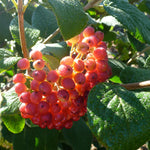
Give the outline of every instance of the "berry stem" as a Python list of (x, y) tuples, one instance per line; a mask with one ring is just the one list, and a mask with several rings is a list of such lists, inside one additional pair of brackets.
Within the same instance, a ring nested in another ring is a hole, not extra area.
[(24, 29), (24, 19), (23, 4), (23, 0), (18, 0), (18, 17), (19, 31), (21, 46), (24, 58), (28, 58), (29, 54), (28, 56), (28, 52), (26, 44), (25, 34)]
[(150, 85), (150, 80), (148, 80), (146, 81), (138, 82), (134, 83), (122, 84), (120, 85), (128, 90), (141, 89), (142, 88), (149, 87)]
[(46, 65), (50, 72), (52, 69), (53, 68), (51, 68), (49, 63), (46, 63)]

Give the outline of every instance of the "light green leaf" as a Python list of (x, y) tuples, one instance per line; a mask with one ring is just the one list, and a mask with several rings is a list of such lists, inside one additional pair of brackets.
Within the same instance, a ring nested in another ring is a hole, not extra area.
[(94, 87), (90, 92), (88, 98), (88, 119), (89, 125), (93, 133), (97, 138), (102, 145), (103, 145), (109, 150), (135, 150), (137, 149), (147, 141), (149, 140), (150, 134), (150, 130), (149, 126), (150, 122), (150, 116), (149, 118), (150, 112), (150, 92), (134, 92), (128, 91), (125, 89), (117, 85), (112, 85), (108, 83), (104, 83), (106, 84), (99, 84)]
[(20, 61), (21, 57), (19, 57), (13, 56), (15, 55), (11, 52), (5, 49), (0, 49), (0, 63), (1, 65), (0, 69), (0, 73), (7, 71), (9, 69), (17, 63), (19, 59)]
[(76, 35), (81, 33), (87, 24), (88, 20), (88, 18), (84, 11), (83, 11), (82, 7), (79, 2), (78, 0), (48, 0), (49, 3), (52, 8), (53, 11), (56, 16), (57, 22), (62, 34), (63, 38), (66, 40), (67, 40), (75, 36)]
[[(37, 41), (39, 37), (40, 33), (41, 32), (37, 29), (33, 27), (27, 22), (24, 20), (24, 25), (25, 33), (27, 48), (30, 49)], [(12, 36), (17, 43), (20, 44), (19, 30), (18, 21), (18, 17), (16, 17), (11, 21), (10, 25), (10, 29)]]
[(142, 42), (142, 37), (145, 42), (150, 43), (150, 21), (148, 17), (142, 12), (134, 6), (128, 3), (129, 2), (114, 0), (105, 0), (104, 3), (104, 8), (108, 13), (114, 17), (125, 27), (131, 32), (133, 32), (135, 36), (141, 40)]

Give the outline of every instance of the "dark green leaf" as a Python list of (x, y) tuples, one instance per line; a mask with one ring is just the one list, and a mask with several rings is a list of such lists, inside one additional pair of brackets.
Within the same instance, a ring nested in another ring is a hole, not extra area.
[(38, 6), (34, 12), (32, 18), (32, 23), (33, 27), (34, 27), (40, 30), (40, 36), (45, 38), (54, 32), (58, 27), (57, 23), (56, 18), (53, 13), (53, 12), (47, 9), (42, 6)]
[(62, 34), (63, 38), (66, 40), (67, 40), (82, 32), (82, 31), (85, 27), (88, 21), (88, 17), (87, 16), (83, 10), (78, 0), (48, 0), (48, 1), (51, 6), (53, 11), (56, 16), (57, 22)]
[[(26, 39), (27, 48), (30, 49), (37, 41), (39, 37), (40, 33), (41, 32), (37, 29), (32, 27), (29, 23), (24, 20), (25, 35)], [(18, 21), (18, 17), (16, 17), (11, 21), (10, 25), (10, 29), (12, 36), (17, 43), (20, 44), (19, 32)]]
[(112, 150), (135, 150), (145, 143), (145, 142), (149, 140), (150, 132), (149, 123), (150, 125), (150, 117), (149, 119), (150, 111), (150, 93), (148, 92), (138, 92), (138, 93), (125, 90), (125, 89), (117, 85), (113, 85), (106, 83), (104, 84), (99, 84), (94, 87), (90, 92), (88, 98), (88, 117), (89, 125), (92, 131), (97, 138), (107, 149)]
[(120, 74), (120, 78), (123, 83), (130, 83), (139, 82), (143, 81), (150, 80), (150, 70), (146, 69), (137, 68), (131, 67), (127, 67), (126, 69), (122, 70)]
[(112, 69), (112, 71), (113, 75), (117, 75), (120, 76), (120, 72), (126, 68), (127, 67), (126, 64), (123, 63), (123, 62), (113, 59), (109, 59), (109, 64)]
[(14, 56), (14, 54), (9, 51), (5, 49), (0, 49), (0, 62), (1, 66), (0, 69), (0, 73), (4, 72), (9, 69), (17, 63), (19, 59), (20, 61), (21, 57), (19, 57)]
[(72, 146), (73, 150), (80, 150), (78, 149), (85, 150), (90, 150), (92, 139), (92, 135), (90, 130), (82, 119), (78, 120), (80, 121), (74, 122), (74, 123), (71, 129), (65, 129), (65, 127), (62, 131), (63, 134), (66, 141)]
[(138, 6), (138, 9), (144, 12), (150, 13), (150, 0), (142, 0)]
[(0, 5), (0, 21), (1, 19), (0, 23), (1, 21), (0, 26), (0, 41), (4, 41), (5, 39), (10, 40), (12, 39), (9, 29), (9, 25), (12, 19), (12, 16), (8, 13), (6, 12), (4, 8), (3, 8), (1, 4)]
[(148, 56), (146, 60), (146, 62), (144, 66), (146, 68), (150, 69), (150, 56)]
[(140, 11), (134, 6), (128, 3), (129, 2), (114, 0), (105, 0), (104, 3), (104, 7), (107, 12), (111, 15), (115, 17), (119, 22), (131, 32), (133, 32), (136, 37), (138, 36), (142, 41), (141, 37), (142, 35), (143, 40), (146, 42), (150, 43), (150, 21), (148, 17), (144, 15), (144, 13)]

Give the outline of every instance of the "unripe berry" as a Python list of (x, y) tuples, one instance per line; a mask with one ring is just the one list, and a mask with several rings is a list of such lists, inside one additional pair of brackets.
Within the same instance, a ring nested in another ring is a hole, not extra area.
[(94, 35), (95, 31), (95, 29), (93, 27), (89, 26), (85, 28), (83, 32), (83, 36), (86, 37), (90, 37), (88, 36)]
[(42, 70), (43, 69), (45, 65), (45, 61), (41, 60), (43, 59), (37, 59), (39, 60), (35, 60), (33, 63), (33, 67), (37, 70)]
[(13, 76), (13, 82), (16, 83), (25, 83), (26, 81), (26, 79), (23, 73), (19, 73)]
[(60, 61), (60, 65), (67, 65), (72, 66), (74, 59), (70, 56), (67, 56), (63, 57)]
[(61, 85), (66, 89), (74, 89), (75, 88), (75, 84), (73, 80), (70, 78), (63, 78), (61, 82)]
[(94, 59), (86, 59), (84, 63), (85, 63), (85, 69), (88, 71), (92, 71), (96, 69), (96, 63)]
[(83, 60), (77, 59), (75, 59), (74, 62), (73, 66), (74, 70), (74, 71), (78, 72), (82, 72), (84, 69), (84, 64)]
[(26, 92), (21, 93), (19, 97), (20, 102), (25, 103), (29, 103), (31, 101), (30, 98), (31, 93), (26, 91)]
[(47, 79), (48, 82), (57, 82), (58, 78), (59, 80), (59, 75), (56, 70), (52, 70), (48, 72)]
[(60, 65), (58, 69), (58, 71), (59, 75), (63, 77), (67, 77), (71, 76), (73, 71), (71, 67), (72, 66), (66, 65)]
[(52, 90), (52, 87), (50, 83), (45, 81), (43, 82), (39, 85), (39, 90), (44, 96), (45, 94), (45, 96), (50, 94)]
[(30, 88), (35, 91), (39, 91), (39, 88), (40, 82), (34, 79), (35, 80), (32, 80), (30, 84)]
[(31, 93), (30, 98), (32, 103), (37, 104), (41, 101), (42, 97), (42, 93), (38, 91), (35, 91)]
[(58, 91), (57, 94), (57, 98), (61, 101), (68, 101), (69, 99), (69, 93), (64, 89), (62, 89)]
[(30, 65), (30, 63), (28, 59), (27, 58), (23, 58), (19, 60), (17, 64), (17, 67), (22, 70), (24, 70), (29, 69)]
[(85, 75), (82, 73), (77, 73), (74, 75), (74, 79), (77, 84), (84, 84), (86, 80)]
[(105, 48), (103, 47), (97, 47), (93, 52), (94, 57), (99, 60), (103, 60), (107, 59), (107, 53)]
[(36, 80), (40, 82), (44, 81), (46, 77), (46, 72), (43, 70), (36, 70), (32, 73), (32, 77)]
[(30, 58), (33, 60), (43, 59), (42, 58), (42, 53), (40, 51), (36, 50), (32, 50), (29, 54)]
[(89, 47), (87, 43), (81, 42), (80, 42), (77, 47), (77, 49), (78, 53), (85, 54), (89, 51)]
[(23, 83), (16, 83), (15, 86), (15, 92), (18, 94), (20, 94), (26, 91), (27, 89), (26, 85)]

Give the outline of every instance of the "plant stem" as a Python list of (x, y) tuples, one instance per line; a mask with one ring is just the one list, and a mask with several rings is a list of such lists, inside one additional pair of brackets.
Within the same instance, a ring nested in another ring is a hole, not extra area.
[(127, 89), (128, 90), (141, 89), (141, 88), (150, 87), (150, 80), (146, 80), (148, 81), (137, 82), (135, 83), (121, 84), (122, 88), (123, 87)]
[(49, 41), (60, 32), (60, 29), (58, 27), (54, 32), (45, 39), (42, 43), (45, 44)]
[(18, 19), (19, 29), (20, 41), (23, 54), (24, 58), (28, 58), (29, 54), (28, 56), (28, 52), (26, 44), (25, 34), (24, 29), (24, 20), (23, 5), (23, 0), (18, 0)]
[(148, 50), (150, 50), (150, 46), (148, 46), (141, 51), (134, 54), (133, 57), (128, 60), (127, 65), (128, 65), (133, 61), (137, 58), (136, 57), (140, 56), (140, 55)]
[(11, 0), (14, 5), (17, 11), (18, 7), (17, 4), (15, 0)]
[(83, 11), (85, 11), (93, 7), (97, 2), (101, 3), (102, 0), (92, 0), (90, 1), (85, 5), (83, 9), (85, 10)]

